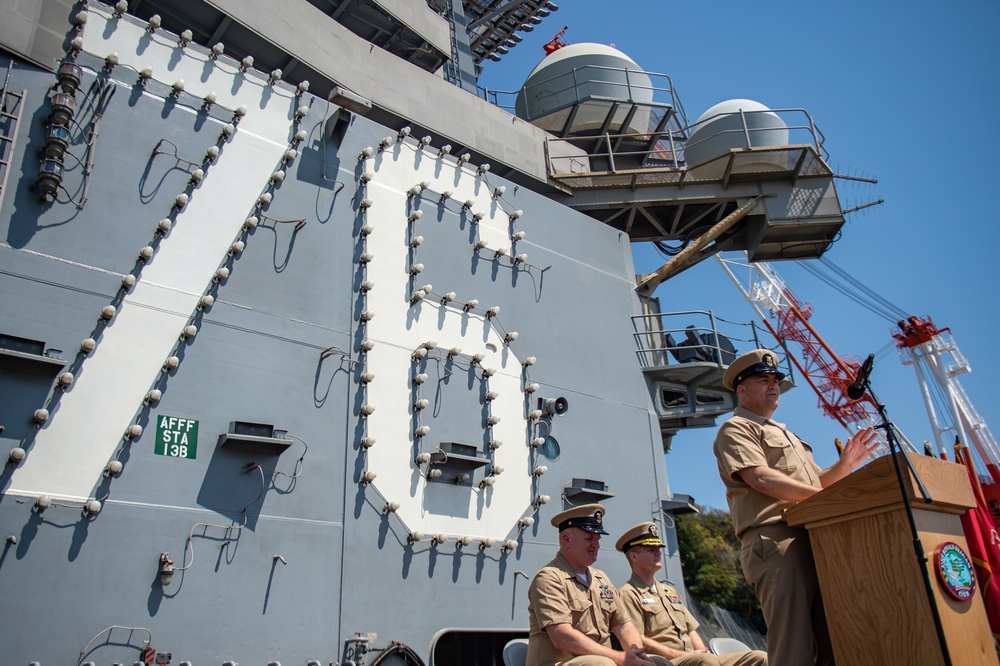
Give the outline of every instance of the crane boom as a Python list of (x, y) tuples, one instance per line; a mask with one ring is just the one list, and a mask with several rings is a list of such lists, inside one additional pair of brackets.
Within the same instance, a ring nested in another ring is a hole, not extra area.
[[(1000, 526), (1000, 447), (986, 423), (978, 414), (957, 377), (972, 370), (946, 327), (938, 329), (930, 318), (909, 316), (897, 321), (897, 327), (892, 331), (902, 363), (914, 368), (930, 422), (938, 456), (948, 460), (950, 444), (970, 446), (973, 462), (983, 482), (982, 488), (995, 522)], [(802, 352), (801, 359), (789, 352), (789, 358), (816, 393), (822, 410), (850, 431), (866, 426), (876, 426), (881, 424), (874, 400), (868, 394), (854, 402), (847, 397), (847, 388), (861, 365), (856, 358), (838, 356), (822, 338), (809, 321), (813, 312), (812, 307), (795, 296), (771, 265), (763, 262), (751, 263), (743, 252), (739, 259), (715, 256), (761, 320), (783, 346), (798, 345)], [(907, 451), (917, 451), (897, 428), (900, 447)], [(888, 450), (880, 431), (880, 446), (875, 454), (880, 455)]]
[[(830, 347), (809, 321), (813, 312), (812, 307), (798, 299), (770, 264), (763, 262), (750, 263), (743, 252), (740, 260), (715, 255), (717, 260), (769, 330), (784, 347), (793, 343), (801, 348), (801, 358), (789, 352), (789, 357), (819, 398), (819, 406), (825, 414), (836, 420), (852, 433), (861, 428), (881, 425), (874, 401), (867, 394), (859, 400), (851, 400), (847, 395), (847, 389), (860, 367), (860, 361), (852, 357), (841, 357)], [(905, 436), (897, 430), (900, 446), (905, 450), (912, 451), (916, 450)], [(884, 435), (880, 431), (878, 456), (888, 450)]]

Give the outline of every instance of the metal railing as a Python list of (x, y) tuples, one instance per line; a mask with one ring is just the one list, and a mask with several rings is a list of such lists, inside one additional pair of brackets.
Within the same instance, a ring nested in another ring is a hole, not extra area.
[[(723, 135), (742, 134), (747, 147), (764, 147), (766, 143), (759, 141), (755, 142), (753, 138), (767, 132), (788, 131), (788, 145), (810, 144), (827, 160), (829, 156), (824, 147), (825, 138), (807, 111), (801, 108), (779, 109), (757, 110), (720, 113), (698, 121), (686, 129), (689, 136), (695, 133), (698, 129), (723, 118), (740, 116), (740, 127), (726, 129), (694, 142), (688, 141), (685, 147), (696, 146)], [(776, 116), (784, 125), (751, 127), (752, 123), (747, 120), (758, 116), (767, 117)]]
[(480, 86), (477, 88), (479, 97), (487, 101), (492, 105), (502, 109), (513, 115), (515, 114), (515, 103), (516, 97), (520, 90), (510, 91), (491, 89)]
[[(594, 86), (609, 86), (616, 92), (621, 91), (621, 95), (603, 95), (596, 99), (646, 104), (653, 106), (669, 106), (675, 110), (683, 125), (687, 125), (687, 117), (669, 76), (665, 74), (632, 69), (587, 65), (538, 81), (514, 91), (503, 91), (480, 87), (478, 92), (482, 98), (498, 107), (510, 110), (516, 108), (513, 99), (522, 93), (525, 100), (531, 100), (531, 92), (542, 89), (548, 97), (559, 98), (562, 94), (571, 92), (559, 107), (560, 109), (595, 97), (580, 92)], [(531, 121), (558, 110), (554, 108), (534, 116), (528, 114), (526, 120)], [(553, 83), (562, 87), (552, 89)], [(651, 81), (647, 86), (645, 79)], [(661, 81), (664, 85), (655, 85)]]
[[(779, 109), (766, 111), (742, 111), (737, 114), (721, 114), (692, 125), (678, 128), (668, 127), (657, 133), (651, 131), (644, 133), (631, 132), (615, 134), (606, 133), (587, 154), (590, 164), (603, 167), (592, 171), (616, 173), (635, 170), (634, 164), (642, 164), (643, 168), (655, 168), (681, 171), (696, 165), (687, 164), (686, 152), (689, 148), (721, 140), (725, 142), (735, 135), (740, 135), (742, 148), (774, 148), (778, 151), (787, 146), (811, 146), (824, 160), (828, 159), (828, 153), (823, 145), (825, 138), (805, 109)], [(692, 132), (710, 121), (723, 117), (738, 115), (740, 121), (737, 127), (723, 129), (691, 142), (690, 137)], [(580, 156), (568, 157), (565, 151), (549, 148), (549, 174), (581, 173), (579, 168), (567, 167), (563, 162), (570, 160), (580, 161)], [(752, 127), (747, 117), (764, 113), (778, 116), (784, 123), (785, 127)], [(783, 146), (765, 146), (767, 133), (787, 132), (787, 140)], [(654, 134), (660, 134), (655, 144), (641, 150), (615, 149), (616, 145), (634, 145), (635, 140), (645, 143), (654, 139)], [(547, 143), (578, 143), (578, 137), (549, 137)], [(792, 169), (797, 158), (790, 161), (786, 168)], [(621, 163), (630, 165), (624, 169), (618, 168)], [(716, 159), (725, 152), (708, 160)]]
[[(645, 144), (653, 141), (654, 132), (640, 133), (606, 133), (597, 137), (596, 147), (587, 153), (586, 157), (591, 165), (599, 164), (608, 168), (591, 170), (615, 173), (634, 171), (634, 165), (621, 169), (620, 164), (651, 166), (662, 168), (680, 169), (684, 163), (683, 150), (685, 135), (676, 129), (669, 127), (656, 134), (660, 135), (651, 148), (631, 149), (615, 148), (622, 145), (634, 145), (637, 141)], [(573, 173), (579, 171), (561, 166), (563, 162), (574, 160), (580, 162), (581, 156), (565, 156), (566, 151), (549, 148), (550, 174)], [(549, 136), (546, 140), (549, 144), (558, 143), (571, 143), (578, 146), (579, 137), (562, 138)]]
[(637, 355), (642, 369), (654, 369), (682, 363), (709, 363), (724, 369), (742, 353), (764, 347), (776, 347), (775, 353), (784, 369), (787, 378), (792, 379), (793, 368), (785, 350), (773, 342), (769, 345), (762, 341), (760, 334), (767, 331), (753, 322), (735, 322), (718, 317), (713, 311), (690, 310), (664, 313), (655, 313), (631, 316)]

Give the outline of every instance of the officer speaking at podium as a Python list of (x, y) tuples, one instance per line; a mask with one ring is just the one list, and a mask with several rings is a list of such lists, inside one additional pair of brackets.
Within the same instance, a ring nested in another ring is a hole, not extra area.
[(767, 626), (768, 662), (781, 666), (831, 666), (834, 661), (808, 534), (804, 528), (787, 526), (782, 512), (851, 473), (876, 448), (874, 428), (864, 428), (849, 439), (838, 462), (822, 471), (813, 460), (811, 447), (780, 423), (771, 419), (779, 404), (779, 381), (784, 378), (773, 352), (763, 348), (740, 355), (729, 367), (722, 378), (726, 387), (737, 394), (738, 405), (733, 416), (720, 427), (714, 445), (720, 475), (727, 489), (727, 499), (736, 534), (741, 539), (741, 563), (744, 576), (757, 593)]

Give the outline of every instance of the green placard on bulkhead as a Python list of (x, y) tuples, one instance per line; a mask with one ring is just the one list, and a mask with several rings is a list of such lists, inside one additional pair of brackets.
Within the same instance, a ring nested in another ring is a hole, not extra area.
[(162, 415), (157, 418), (156, 441), (154, 448), (154, 453), (165, 456), (189, 459), (195, 459), (197, 451), (198, 431), (199, 422), (195, 420), (171, 416)]

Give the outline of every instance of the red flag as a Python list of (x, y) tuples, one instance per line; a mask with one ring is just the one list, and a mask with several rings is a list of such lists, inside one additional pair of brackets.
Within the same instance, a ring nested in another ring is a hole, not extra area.
[(960, 460), (965, 464), (977, 502), (977, 506), (969, 509), (962, 515), (961, 520), (981, 591), (989, 622), (994, 638), (1000, 640), (1000, 538), (991, 516), (975, 469), (968, 448), (963, 448)]

